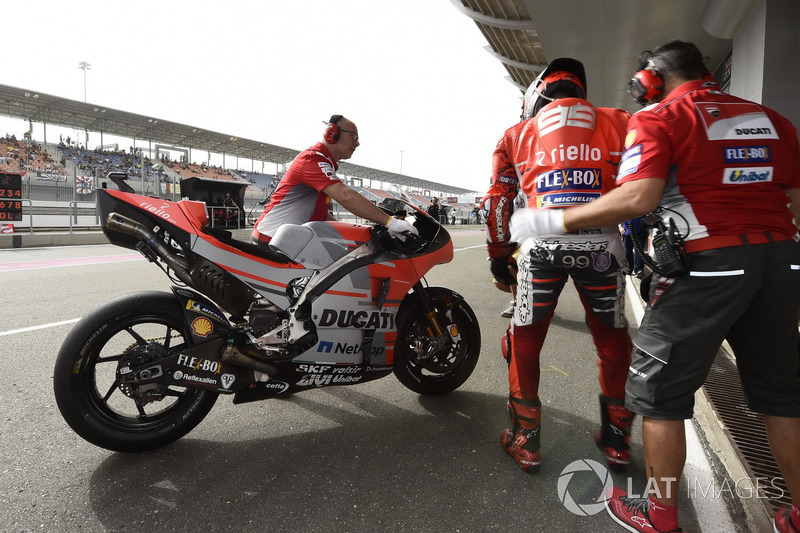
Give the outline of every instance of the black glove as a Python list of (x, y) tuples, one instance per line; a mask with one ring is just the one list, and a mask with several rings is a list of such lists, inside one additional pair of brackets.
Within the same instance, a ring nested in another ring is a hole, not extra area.
[(511, 273), (509, 269), (510, 264), (508, 256), (503, 258), (490, 258), (490, 270), (496, 281), (505, 285), (516, 285), (516, 278)]

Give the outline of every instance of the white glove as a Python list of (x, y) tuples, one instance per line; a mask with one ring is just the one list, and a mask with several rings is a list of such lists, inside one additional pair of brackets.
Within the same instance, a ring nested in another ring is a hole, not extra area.
[(564, 224), (564, 216), (563, 209), (555, 209), (551, 208), (543, 209), (535, 209), (528, 208), (516, 210), (511, 217), (510, 222), (511, 240), (520, 244), (527, 238), (531, 236), (564, 234), (568, 232)]
[(406, 232), (412, 232), (415, 236), (419, 234), (417, 229), (407, 221), (398, 219), (392, 216), (386, 224), (386, 226), (391, 236), (400, 238), (401, 240), (405, 240), (402, 234)]

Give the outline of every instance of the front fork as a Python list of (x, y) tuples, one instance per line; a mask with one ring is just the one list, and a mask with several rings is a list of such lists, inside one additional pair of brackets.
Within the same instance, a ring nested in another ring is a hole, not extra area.
[(427, 334), (433, 339), (442, 337), (445, 333), (439, 321), (436, 311), (420, 280), (413, 287), (414, 292), (419, 295), (418, 298), (423, 310), (427, 323)]

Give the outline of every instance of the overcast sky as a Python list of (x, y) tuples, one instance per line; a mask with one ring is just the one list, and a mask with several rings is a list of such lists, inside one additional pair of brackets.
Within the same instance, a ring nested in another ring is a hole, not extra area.
[[(320, 140), (325, 120), (337, 112), (351, 118), (358, 126), (362, 143), (349, 162), (397, 173), (421, 178), (484, 192), (488, 187), (492, 152), (503, 131), (518, 120), (521, 92), (505, 79), (506, 69), (483, 48), (488, 44), (472, 20), (460, 13), (449, 0), (274, 0), (240, 1), (172, 0), (132, 2), (41, 0), (34, 3), (8, 2), (3, 9), (4, 66), (1, 83), (78, 101), (84, 99), (84, 71), (78, 67), (83, 60), (92, 66), (86, 73), (86, 100), (91, 103), (300, 150)], [(23, 127), (0, 115), (0, 127), (5, 131)], [(90, 149), (100, 141), (90, 137)]]

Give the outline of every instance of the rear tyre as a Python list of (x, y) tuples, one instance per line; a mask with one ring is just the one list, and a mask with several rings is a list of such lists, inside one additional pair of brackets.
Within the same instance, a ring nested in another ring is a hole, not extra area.
[(148, 291), (126, 295), (111, 300), (81, 319), (65, 339), (57, 357), (54, 372), (54, 391), (57, 404), (65, 420), (76, 433), (93, 444), (111, 450), (125, 452), (138, 452), (155, 449), (175, 441), (196, 427), (209, 412), (218, 397), (218, 393), (156, 383), (138, 386), (121, 383), (118, 370), (122, 366), (139, 364), (178, 353), (190, 346), (191, 338), (177, 299), (170, 293)]
[(428, 333), (429, 324), (415, 295), (410, 295), (401, 308), (398, 319), (398, 331), (394, 354), (393, 372), (402, 384), (413, 391), (423, 395), (439, 395), (448, 393), (458, 388), (469, 378), (477, 363), (480, 352), (480, 331), (477, 317), (463, 298), (452, 290), (441, 287), (426, 287), (425, 291), (434, 306), (438, 320), (445, 332), (442, 338), (431, 338)]

